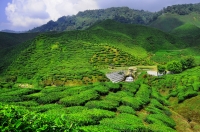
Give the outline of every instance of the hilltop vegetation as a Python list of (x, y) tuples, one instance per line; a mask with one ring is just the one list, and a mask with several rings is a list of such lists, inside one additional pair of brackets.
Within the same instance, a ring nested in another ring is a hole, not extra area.
[[(109, 19), (111, 19), (122, 23), (135, 24), (149, 25), (156, 28), (160, 29), (164, 31), (170, 31), (175, 28), (179, 26), (186, 21), (199, 27), (199, 21), (196, 19), (199, 19), (200, 7), (199, 9), (200, 5), (199, 3), (195, 4), (186, 4), (169, 6), (157, 12), (151, 12), (142, 10), (138, 10), (130, 9), (127, 7), (114, 7), (106, 9), (91, 10), (87, 10), (83, 12), (79, 12), (78, 14), (71, 16), (64, 16), (60, 18), (56, 21), (49, 21), (48, 23), (30, 30), (29, 32), (37, 32), (58, 31), (82, 30), (86, 29), (91, 26), (95, 23), (99, 21), (103, 21)], [(167, 15), (170, 14), (172, 15)]]
[(99, 21), (103, 21), (109, 19), (111, 19), (119, 22), (133, 24), (147, 24), (151, 19), (153, 13), (141, 10), (138, 10), (130, 9), (127, 7), (111, 7), (113, 8), (94, 10), (87, 10), (83, 12), (79, 12), (77, 15), (69, 16), (64, 16), (60, 18), (56, 21), (49, 21), (48, 23), (41, 26), (33, 29), (28, 32), (37, 32), (56, 31), (63, 31), (76, 30), (85, 29), (91, 26), (95, 23)]

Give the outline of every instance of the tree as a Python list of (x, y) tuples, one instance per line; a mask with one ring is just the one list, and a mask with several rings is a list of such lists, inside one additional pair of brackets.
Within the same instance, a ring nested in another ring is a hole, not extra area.
[(185, 70), (191, 68), (195, 66), (195, 61), (194, 57), (190, 56), (188, 56), (184, 58), (181, 60), (182, 67), (184, 71)]
[(168, 62), (167, 65), (167, 69), (173, 73), (181, 73), (182, 71), (182, 65), (180, 61), (170, 61), (172, 62)]
[(166, 65), (157, 65), (157, 67), (158, 73), (165, 74), (166, 67), (164, 66)]
[(167, 68), (163, 65), (159, 65), (157, 66), (158, 72), (160, 72), (161, 73), (165, 71), (166, 69)]

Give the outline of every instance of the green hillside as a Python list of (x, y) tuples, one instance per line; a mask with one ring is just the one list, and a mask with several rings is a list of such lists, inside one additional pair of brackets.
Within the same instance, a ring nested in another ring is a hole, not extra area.
[(180, 15), (175, 13), (174, 14), (170, 13), (164, 13), (157, 18), (156, 20), (151, 23), (150, 24), (151, 27), (154, 27), (163, 31), (168, 32), (172, 31), (176, 28), (182, 25), (187, 24), (196, 25), (194, 26), (200, 27), (200, 14), (195, 12), (192, 12), (192, 13), (184, 15)]
[(136, 131), (138, 132), (145, 131), (149, 132), (154, 131), (172, 132), (188, 130), (189, 131), (198, 131), (200, 127), (199, 99), (200, 79), (199, 73), (200, 67), (196, 67), (180, 74), (168, 75), (161, 77), (156, 77), (150, 76), (144, 73), (139, 76), (137, 81), (130, 83), (114, 83), (108, 82), (96, 83), (85, 86), (49, 87), (42, 88), (32, 87), (27, 87), (26, 84), (20, 84), (25, 88), (0, 88), (0, 105), (1, 125), (0, 129), (4, 131), (8, 130), (17, 131), (21, 130), (36, 131), (42, 130), (45, 131), (59, 131), (63, 130), (70, 131), (81, 131), (85, 132), (90, 131)]
[(74, 31), (59, 33), (48, 33), (39, 35), (32, 41), (26, 42), (27, 48), (21, 50), (19, 55), (6, 70), (3, 71), (3, 75), (7, 76), (7, 81), (22, 82), (29, 80), (36, 85), (44, 86), (53, 85), (63, 86), (64, 85), (78, 85), (87, 84), (92, 82), (105, 81), (106, 79), (104, 74), (99, 71), (101, 69), (105, 69), (112, 65), (119, 67), (124, 67), (136, 65), (152, 65), (156, 63), (150, 59), (153, 53), (159, 50), (175, 50), (184, 46), (184, 42), (170, 35), (155, 29), (139, 25), (123, 24), (109, 20), (98, 23), (89, 29), (81, 31)]
[[(200, 64), (200, 50), (198, 45), (189, 46), (187, 38), (191, 33), (198, 34), (198, 27), (188, 24), (183, 25), (173, 29), (174, 33), (169, 34), (157, 29), (145, 26), (132, 24), (124, 24), (111, 20), (107, 20), (96, 23), (86, 30), (82, 30), (59, 32), (51, 32), (41, 33), (36, 36), (31, 35), (16, 45), (11, 42), (11, 48), (7, 45), (3, 45), (4, 49), (0, 53), (2, 56), (1, 60), (0, 85), (0, 131), (80, 131), (85, 132), (92, 131), (101, 132), (134, 131), (139, 132), (143, 131), (148, 132), (161, 131), (166, 132), (193, 131), (197, 132), (200, 128), (199, 98), (200, 92), (200, 67), (193, 64), (195, 63)], [(175, 69), (181, 67), (180, 73), (172, 74), (161, 76), (153, 76), (140, 69), (136, 72), (139, 73), (133, 82), (128, 83), (126, 82), (112, 83), (106, 76), (107, 72), (122, 70), (126, 70), (131, 66), (144, 67), (159, 65), (165, 68), (170, 66)], [(10, 38), (7, 43), (14, 41), (14, 38)]]
[(171, 33), (185, 40), (185, 42), (186, 42), (191, 46), (199, 46), (200, 40), (200, 28), (194, 25), (187, 23), (185, 24), (184, 24), (172, 30)]
[(18, 34), (14, 33), (8, 33), (0, 32), (0, 63), (0, 73), (8, 67), (12, 62), (12, 61), (16, 59), (21, 50), (23, 50), (27, 48), (27, 41), (30, 41), (38, 35), (40, 33), (22, 33)]

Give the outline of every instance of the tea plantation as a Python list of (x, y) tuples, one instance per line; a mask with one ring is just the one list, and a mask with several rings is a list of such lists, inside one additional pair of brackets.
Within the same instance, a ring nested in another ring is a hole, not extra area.
[[(47, 132), (52, 131), (56, 131), (107, 132), (123, 131), (132, 132), (168, 132), (183, 131), (183, 127), (189, 131), (194, 131), (198, 132), (200, 129), (199, 95), (200, 85), (200, 74), (198, 46), (194, 47), (188, 47), (187, 43), (179, 38), (156, 29), (139, 25), (123, 24), (108, 20), (106, 21), (97, 23), (88, 29), (79, 31), (41, 33), (36, 37), (17, 45), (11, 50), (4, 49), (0, 54), (8, 53), (1, 58), (0, 71), (0, 129), (2, 132), (35, 131), (43, 131)], [(124, 82), (113, 83), (106, 77), (106, 73), (115, 69), (125, 70), (125, 68), (132, 66), (152, 66), (158, 65), (165, 70), (170, 70), (172, 74), (160, 76), (152, 76), (141, 70), (133, 82), (128, 83)]]

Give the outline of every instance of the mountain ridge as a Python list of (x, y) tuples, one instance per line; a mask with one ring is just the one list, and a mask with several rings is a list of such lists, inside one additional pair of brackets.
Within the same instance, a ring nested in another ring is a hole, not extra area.
[(86, 29), (98, 21), (103, 21), (107, 19), (111, 19), (122, 23), (137, 24), (147, 25), (151, 26), (151, 23), (155, 21), (164, 13), (164, 14), (169, 13), (181, 15), (187, 15), (193, 12), (200, 14), (200, 9), (199, 11), (200, 3), (196, 3), (198, 4), (190, 4), (174, 5), (166, 7), (161, 10), (157, 12), (152, 12), (141, 10), (130, 9), (129, 7), (113, 7), (105, 9), (87, 10), (82, 12), (78, 12), (76, 15), (68, 16), (64, 16), (60, 17), (57, 21), (49, 21), (48, 23), (30, 30), (28, 31), (31, 32), (38, 32), (57, 31), (64, 31), (77, 30), (81, 30)]

